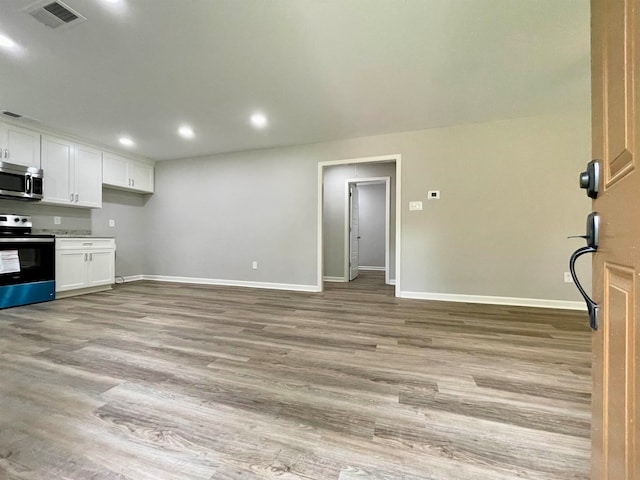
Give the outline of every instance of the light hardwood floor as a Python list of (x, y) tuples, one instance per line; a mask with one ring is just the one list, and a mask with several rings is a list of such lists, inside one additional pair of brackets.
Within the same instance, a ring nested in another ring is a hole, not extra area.
[(318, 479), (361, 480), (588, 479), (590, 450), (590, 336), (585, 313), (566, 311), (394, 299), (392, 287), (380, 286), (380, 275), (368, 273), (350, 284), (327, 284), (325, 293), (313, 294), (226, 287), (143, 282), (116, 286), (113, 291), (0, 311), (0, 479), (186, 480), (235, 479)]

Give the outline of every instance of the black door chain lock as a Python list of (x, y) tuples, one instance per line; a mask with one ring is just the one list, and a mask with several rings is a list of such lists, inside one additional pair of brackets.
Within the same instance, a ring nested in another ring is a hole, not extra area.
[(598, 212), (592, 212), (587, 216), (586, 235), (567, 237), (570, 238), (584, 238), (587, 242), (587, 246), (579, 248), (570, 256), (569, 267), (572, 278), (575, 284), (586, 303), (590, 322), (590, 326), (594, 331), (598, 329), (598, 304), (592, 300), (581, 285), (577, 277), (575, 270), (575, 262), (581, 256), (588, 253), (594, 253), (598, 250), (599, 236), (599, 232), (600, 218)]

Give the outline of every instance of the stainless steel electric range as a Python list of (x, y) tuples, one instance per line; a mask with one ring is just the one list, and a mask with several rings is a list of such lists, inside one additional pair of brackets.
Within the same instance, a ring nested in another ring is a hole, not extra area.
[(9, 214), (5, 215), (0, 214), (0, 308), (5, 308), (53, 300), (55, 299), (55, 237), (51, 235), (32, 235), (32, 222), (30, 216)]

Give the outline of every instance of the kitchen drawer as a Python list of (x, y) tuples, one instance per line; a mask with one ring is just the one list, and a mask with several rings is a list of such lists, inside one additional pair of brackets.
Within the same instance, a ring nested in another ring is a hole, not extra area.
[(56, 250), (80, 249), (84, 250), (105, 249), (115, 249), (115, 239), (111, 238), (82, 238), (56, 238)]

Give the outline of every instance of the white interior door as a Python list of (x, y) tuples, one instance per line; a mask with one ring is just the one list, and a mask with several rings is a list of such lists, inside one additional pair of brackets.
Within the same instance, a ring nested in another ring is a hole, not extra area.
[(349, 198), (350, 202), (350, 235), (349, 244), (350, 248), (349, 257), (349, 281), (355, 279), (359, 273), (358, 265), (359, 267), (359, 206), (358, 189), (357, 184), (350, 184), (350, 194)]

